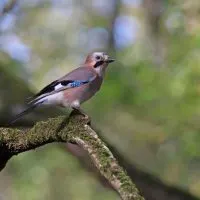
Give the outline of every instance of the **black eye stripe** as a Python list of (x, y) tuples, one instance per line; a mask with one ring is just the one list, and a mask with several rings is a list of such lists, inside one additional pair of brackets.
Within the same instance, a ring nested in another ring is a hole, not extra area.
[(96, 58), (98, 61), (101, 57), (100, 56), (96, 56)]
[(104, 63), (104, 61), (100, 61), (96, 62), (96, 64), (94, 66), (94, 68), (96, 68)]

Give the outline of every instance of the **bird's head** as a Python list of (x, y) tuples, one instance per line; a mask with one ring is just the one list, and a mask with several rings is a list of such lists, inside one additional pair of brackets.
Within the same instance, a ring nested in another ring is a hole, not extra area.
[(102, 52), (95, 52), (90, 54), (89, 54), (86, 59), (85, 64), (90, 67), (91, 67), (101, 76), (103, 76), (108, 65), (110, 63), (114, 62), (115, 60), (108, 56), (106, 53)]

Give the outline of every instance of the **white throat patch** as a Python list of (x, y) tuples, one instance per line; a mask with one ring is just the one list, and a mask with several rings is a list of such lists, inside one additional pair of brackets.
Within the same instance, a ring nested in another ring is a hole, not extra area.
[(102, 77), (104, 76), (105, 72), (105, 67), (101, 65), (102, 66), (98, 66), (98, 67), (94, 69), (99, 76)]

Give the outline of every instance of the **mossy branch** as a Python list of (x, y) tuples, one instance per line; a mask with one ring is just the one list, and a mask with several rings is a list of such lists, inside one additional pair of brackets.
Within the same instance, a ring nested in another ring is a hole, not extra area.
[(77, 144), (86, 151), (87, 151), (92, 160), (94, 164), (102, 175), (107, 179), (112, 186), (119, 194), (123, 200), (144, 200), (144, 198), (139, 194), (138, 190), (131, 180), (124, 171), (105, 144), (98, 136), (96, 132), (89, 126), (90, 120), (79, 113), (74, 112), (67, 118), (63, 116), (55, 118), (50, 119), (45, 122), (40, 122), (36, 124), (33, 128), (25, 130), (21, 130), (9, 128), (0, 128), (0, 171), (4, 168), (7, 162), (12, 156), (29, 150), (34, 149), (43, 145), (54, 142), (72, 142)]

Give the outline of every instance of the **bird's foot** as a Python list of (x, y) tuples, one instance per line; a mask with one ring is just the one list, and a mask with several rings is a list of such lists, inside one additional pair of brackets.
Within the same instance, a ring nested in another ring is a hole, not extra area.
[(73, 111), (71, 111), (75, 114), (80, 114), (85, 117), (88, 118), (88, 115), (80, 108), (73, 108)]
[(91, 123), (91, 119), (90, 118), (82, 109), (78, 108), (72, 108), (73, 110), (70, 115), (72, 116), (75, 115), (83, 116), (85, 119), (88, 125), (92, 124)]

